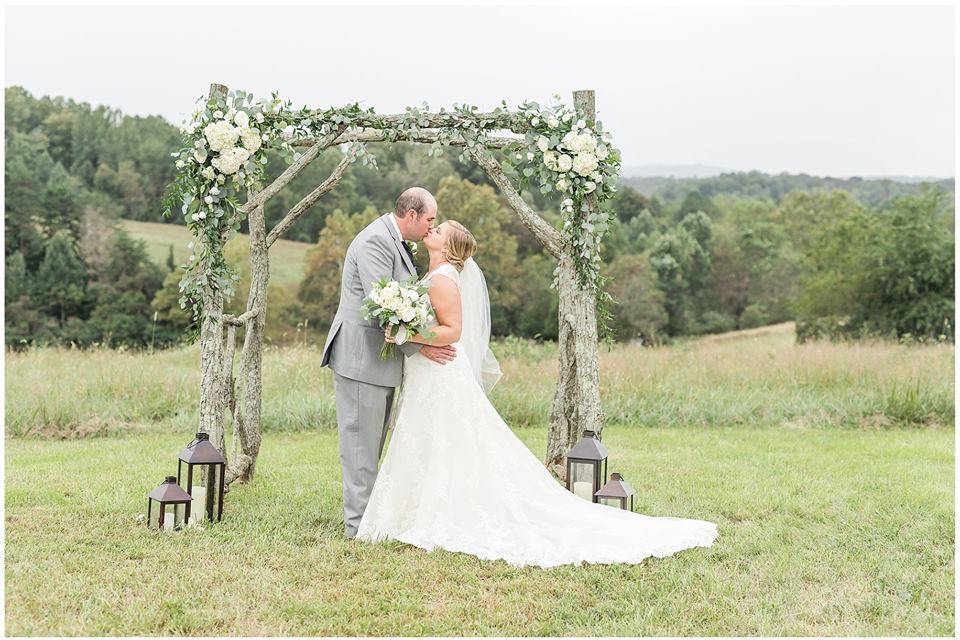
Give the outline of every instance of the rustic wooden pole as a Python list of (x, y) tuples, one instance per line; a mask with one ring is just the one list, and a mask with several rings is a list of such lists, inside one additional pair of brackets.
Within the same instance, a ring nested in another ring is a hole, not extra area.
[[(262, 203), (249, 213), (248, 220), (250, 235), (249, 261), (250, 265), (250, 285), (247, 303), (247, 311), (243, 314), (245, 331), (240, 361), (240, 373), (237, 385), (238, 392), (233, 414), (234, 420), (232, 454), (225, 477), (228, 484), (234, 481), (247, 482), (252, 480), (261, 443), (262, 375), (262, 361), (263, 341), (267, 304), (267, 292), (270, 274), (269, 263), (269, 248), (266, 242), (264, 207)], [(251, 202), (256, 199), (256, 194), (249, 194)]]
[[(564, 455), (575, 444), (584, 430), (591, 430), (600, 433), (603, 425), (599, 378), (598, 334), (596, 310), (596, 296), (592, 290), (584, 290), (579, 284), (571, 247), (565, 246), (558, 265), (559, 322), (558, 345), (558, 381), (552, 407), (547, 449), (546, 463), (559, 478), (565, 475)], [(591, 126), (596, 119), (594, 90), (582, 90), (573, 92), (574, 105), (579, 115)], [(588, 197), (589, 213), (595, 213), (597, 207), (595, 198)]]
[[(203, 295), (203, 303), (205, 316), (201, 324), (200, 337), (201, 379), (198, 431), (209, 434), (213, 443), (222, 440), (224, 409), (225, 408), (222, 379), (223, 373), (223, 294), (220, 290), (213, 291), (207, 290)], [(226, 86), (218, 84), (210, 84), (209, 96), (211, 99), (225, 96), (228, 90)], [(206, 237), (199, 239), (201, 256), (206, 248)], [(222, 251), (222, 243), (226, 234), (224, 229), (218, 251)]]

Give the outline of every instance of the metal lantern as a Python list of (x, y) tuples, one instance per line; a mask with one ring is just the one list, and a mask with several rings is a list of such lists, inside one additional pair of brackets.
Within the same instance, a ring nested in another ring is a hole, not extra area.
[[(222, 521), (224, 489), (224, 475), (226, 459), (209, 440), (209, 433), (197, 433), (195, 439), (179, 454), (177, 482), (181, 484), (185, 481), (184, 489), (192, 496), (197, 508), (196, 516), (191, 517), (191, 503), (186, 506), (186, 517), (189, 524), (202, 520), (213, 521)], [(184, 465), (187, 469), (184, 479)]]
[(594, 494), (599, 503), (631, 511), (634, 511), (634, 499), (635, 491), (622, 477), (620, 473), (612, 472), (609, 481), (599, 491)]
[(177, 485), (177, 479), (173, 476), (166, 476), (165, 480), (155, 489), (148, 494), (148, 501), (147, 524), (148, 528), (162, 530), (177, 530), (181, 529), (186, 519), (192, 497)]
[(566, 455), (566, 488), (575, 494), (593, 502), (597, 502), (595, 494), (606, 481), (607, 473), (607, 451), (600, 441), (598, 436), (593, 430), (585, 430), (581, 439)]

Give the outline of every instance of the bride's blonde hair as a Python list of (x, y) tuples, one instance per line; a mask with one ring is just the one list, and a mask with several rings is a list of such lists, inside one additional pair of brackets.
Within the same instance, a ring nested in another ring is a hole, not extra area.
[(449, 220), (445, 222), (450, 226), (451, 230), (447, 238), (447, 243), (443, 250), (447, 260), (459, 271), (463, 269), (465, 261), (476, 253), (477, 247), (476, 239), (470, 231), (460, 223), (454, 220)]

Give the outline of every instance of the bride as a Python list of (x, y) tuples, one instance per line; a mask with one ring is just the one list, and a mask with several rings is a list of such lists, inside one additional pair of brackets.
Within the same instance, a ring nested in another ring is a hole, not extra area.
[(430, 231), (423, 241), (430, 254), (429, 273), (422, 279), (430, 284), (429, 295), (437, 319), (430, 338), (418, 335), (412, 339), (423, 344), (455, 346), (456, 358), (442, 366), (417, 353), (405, 358), (403, 382), (394, 421), (394, 433), (358, 530), (357, 539), (373, 542), (391, 538), (429, 551), (437, 547), (486, 559), (502, 559), (514, 566), (534, 565), (546, 568), (569, 563), (638, 563), (651, 556), (663, 557), (691, 547), (712, 545), (718, 534), (716, 524), (699, 520), (647, 516), (584, 500), (563, 488), (501, 418), (485, 395), (501, 375), (489, 346), (489, 302), (483, 274), (472, 258), (477, 242), (463, 225), (449, 220)]

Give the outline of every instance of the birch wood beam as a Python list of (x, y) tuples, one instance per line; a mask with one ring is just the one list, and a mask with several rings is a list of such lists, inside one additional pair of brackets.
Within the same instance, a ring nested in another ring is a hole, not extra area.
[(266, 243), (268, 248), (306, 211), (320, 198), (339, 184), (347, 167), (351, 164), (352, 160), (349, 156), (344, 156), (327, 179), (295, 205), (277, 225), (267, 234)]
[(235, 316), (227, 314), (223, 314), (223, 320), (225, 324), (236, 327), (243, 326), (260, 312), (255, 308), (245, 312), (239, 316)]
[(332, 145), (337, 138), (345, 131), (346, 126), (341, 126), (318, 140), (312, 140), (311, 148), (302, 155), (268, 186), (259, 192), (239, 208), (240, 212), (246, 214), (267, 201), (287, 185), (308, 165), (318, 156), (320, 152)]
[(484, 149), (476, 146), (471, 148), (467, 148), (467, 152), (476, 163), (481, 166), (507, 199), (512, 208), (516, 211), (524, 225), (531, 230), (551, 255), (558, 259), (561, 257), (563, 241), (560, 233), (534, 211), (522, 198), (510, 180), (506, 177), (497, 161)]
[[(524, 134), (530, 129), (529, 125), (524, 116), (517, 112), (508, 111), (495, 114), (488, 112), (480, 112), (468, 114), (453, 112), (442, 111), (440, 112), (425, 112), (417, 115), (417, 125), (421, 128), (445, 128), (456, 129), (462, 122), (469, 122), (478, 124), (483, 123), (485, 128), (510, 130), (515, 133)], [(354, 119), (353, 124), (358, 126), (378, 128), (403, 128), (410, 116), (406, 114), (381, 115), (371, 114), (367, 116), (362, 115)]]
[[(355, 142), (377, 142), (392, 141), (430, 144), (440, 141), (440, 132), (435, 130), (423, 130), (409, 133), (397, 132), (396, 136), (389, 136), (380, 129), (365, 129), (361, 131), (348, 131), (339, 136), (332, 144), (341, 144)], [(523, 143), (524, 139), (519, 137), (493, 136), (485, 139), (485, 147), (495, 149), (502, 149), (516, 143)], [(315, 145), (317, 141), (313, 138), (307, 138), (293, 142), (294, 146), (306, 147)], [(465, 142), (460, 139), (452, 141), (444, 141), (443, 144), (451, 146), (461, 147), (465, 146)]]

